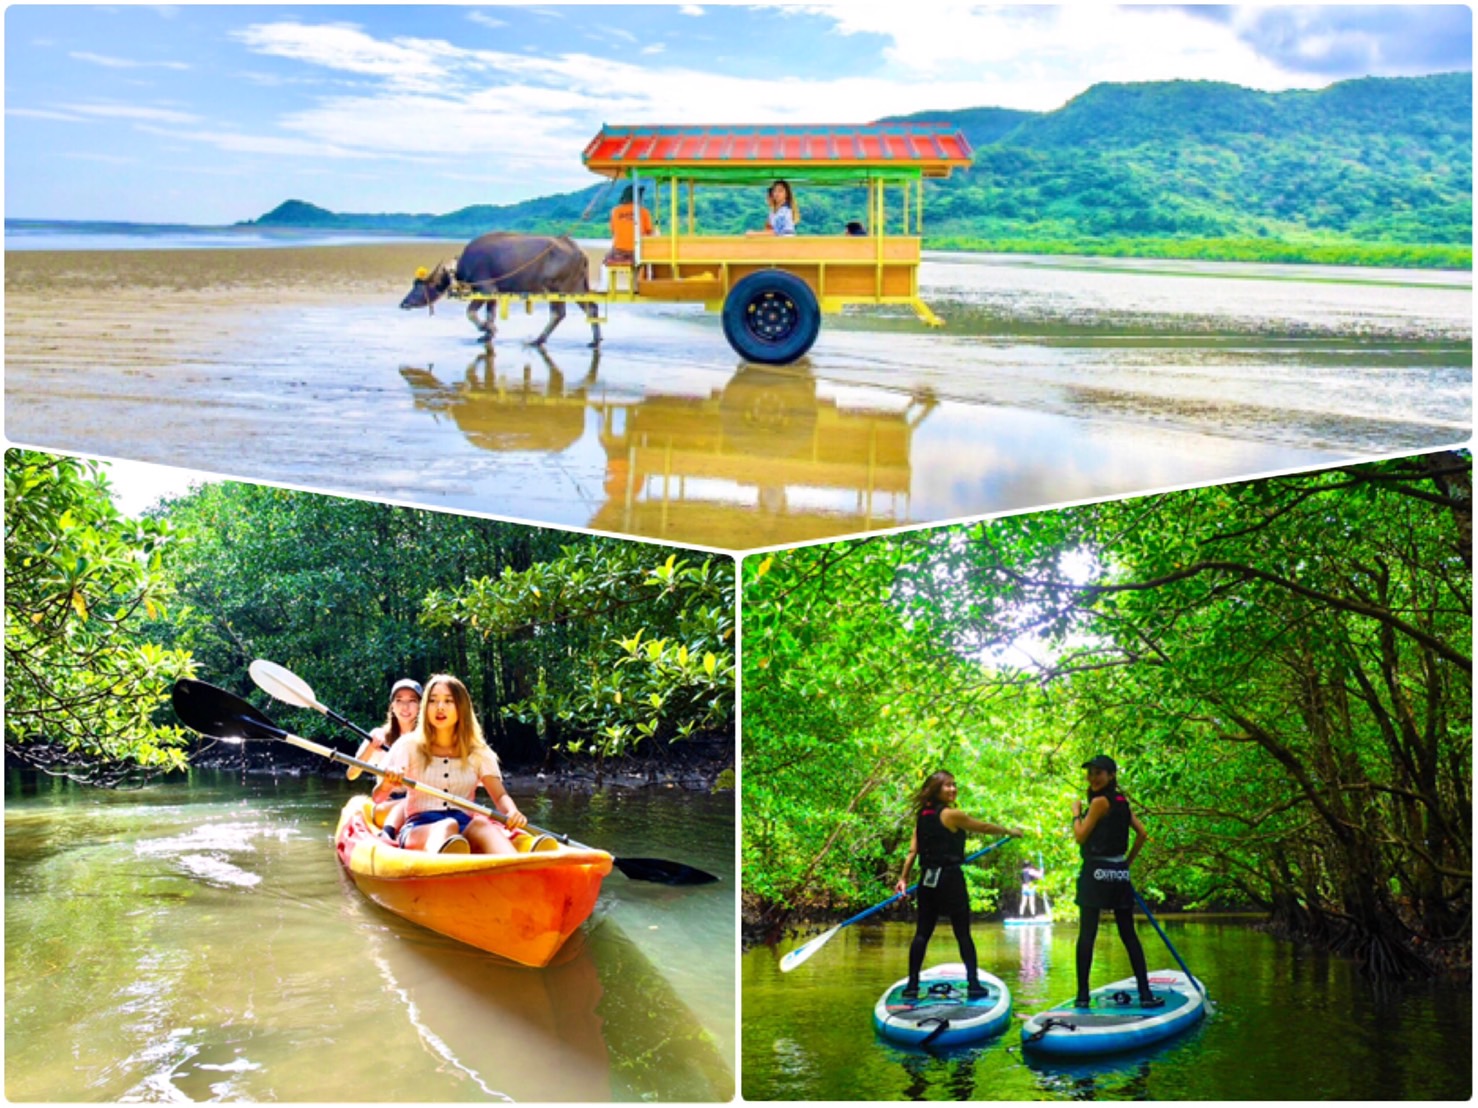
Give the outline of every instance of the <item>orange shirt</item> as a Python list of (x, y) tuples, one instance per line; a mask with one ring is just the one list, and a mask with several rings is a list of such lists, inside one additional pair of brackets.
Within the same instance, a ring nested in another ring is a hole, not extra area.
[[(629, 252), (633, 251), (635, 246), (635, 205), (631, 204), (619, 205), (612, 210), (610, 221), (613, 249)], [(648, 209), (640, 208), (641, 234), (646, 236), (653, 234), (653, 221)]]

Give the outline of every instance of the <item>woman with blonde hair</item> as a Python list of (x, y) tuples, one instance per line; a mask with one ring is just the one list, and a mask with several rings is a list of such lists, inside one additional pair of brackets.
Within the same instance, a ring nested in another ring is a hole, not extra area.
[(373, 794), (377, 802), (389, 799), (390, 793), (408, 777), (468, 800), (473, 800), (479, 783), (506, 818), (506, 824), (456, 808), (444, 800), (413, 789), (407, 794), (405, 820), (399, 831), (400, 846), (434, 852), (517, 853), (510, 839), (527, 821), (503, 787), (498, 759), (484, 739), (465, 685), (454, 676), (439, 673), (426, 683), (417, 730), (396, 740), (382, 764), (385, 772)]

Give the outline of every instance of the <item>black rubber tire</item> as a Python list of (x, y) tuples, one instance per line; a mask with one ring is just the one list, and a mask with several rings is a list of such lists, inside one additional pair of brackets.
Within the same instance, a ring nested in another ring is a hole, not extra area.
[(803, 280), (782, 270), (767, 270), (748, 275), (732, 287), (724, 303), (722, 318), (725, 336), (733, 349), (748, 362), (776, 365), (788, 364), (804, 356), (814, 343), (819, 332), (821, 315), (815, 295)]

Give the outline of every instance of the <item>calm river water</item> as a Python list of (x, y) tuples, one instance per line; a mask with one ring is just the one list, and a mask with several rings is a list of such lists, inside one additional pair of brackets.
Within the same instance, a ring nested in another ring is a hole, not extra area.
[[(975, 1049), (934, 1056), (897, 1049), (874, 1037), (871, 1009), (884, 988), (905, 975), (911, 925), (896, 923), (846, 928), (802, 966), (783, 976), (777, 967), (782, 950), (755, 949), (742, 957), (742, 1095), (751, 1100), (1133, 1100), (1441, 1100), (1470, 1098), (1472, 1086), (1472, 989), (1448, 984), (1377, 988), (1362, 980), (1349, 962), (1296, 950), (1253, 929), (1243, 919), (1162, 920), (1189, 967), (1205, 982), (1217, 1011), (1196, 1029), (1151, 1051), (1119, 1055), (1088, 1064), (1049, 1063), (1022, 1056), (1018, 1021), (1001, 1037)], [(982, 965), (1010, 987), (1016, 1013), (1031, 1013), (1073, 995), (1075, 926), (1014, 929), (983, 923), (973, 929)], [(1111, 925), (1100, 931), (1093, 981), (1103, 983), (1130, 976), (1127, 960)], [(1174, 968), (1174, 960), (1148, 923), (1139, 924), (1151, 969)], [(959, 959), (946, 925), (931, 943), (928, 965)]]
[(675, 889), (610, 875), (591, 922), (546, 970), (520, 969), (405, 922), (371, 905), (340, 872), (331, 846), (334, 824), (351, 785), (314, 779), (248, 780), (196, 772), (186, 782), (112, 794), (47, 782), (26, 793), (8, 782), (5, 817), (5, 1092), (11, 1101), (226, 1100), (332, 1102), (728, 1100), (735, 1090), (733, 796), (632, 792), (518, 799), (532, 820), (621, 854), (687, 861), (723, 877), (716, 885)]

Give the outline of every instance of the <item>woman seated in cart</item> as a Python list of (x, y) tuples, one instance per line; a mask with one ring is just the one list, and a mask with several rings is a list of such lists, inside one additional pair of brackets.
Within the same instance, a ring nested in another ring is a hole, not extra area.
[(779, 236), (796, 234), (796, 225), (799, 220), (798, 208), (795, 202), (792, 188), (786, 180), (781, 179), (774, 182), (770, 187), (767, 194), (767, 200), (770, 210), (765, 231), (752, 231), (747, 234), (754, 235), (772, 234)]

